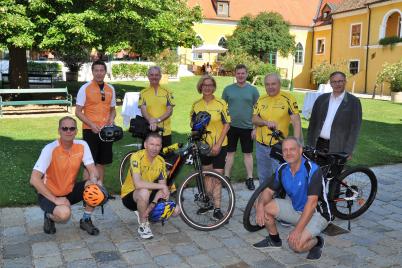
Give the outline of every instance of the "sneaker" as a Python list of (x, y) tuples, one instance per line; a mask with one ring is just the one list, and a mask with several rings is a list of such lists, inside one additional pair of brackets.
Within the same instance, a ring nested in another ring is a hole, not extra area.
[(278, 224), (279, 222), (282, 226), (287, 228), (288, 227), (294, 226), (292, 224), (286, 221), (278, 219), (277, 222), (278, 220)]
[(51, 219), (45, 215), (44, 218), (44, 224), (43, 229), (46, 234), (52, 234), (56, 233), (55, 222)]
[(321, 236), (317, 236), (318, 243), (312, 248), (310, 250), (306, 258), (310, 260), (317, 260), (321, 258), (322, 253), (322, 249), (324, 246), (324, 240)]
[(282, 246), (282, 240), (281, 240), (278, 242), (273, 241), (268, 235), (266, 238), (261, 241), (257, 243), (253, 244), (253, 247), (259, 249), (281, 248)]
[(245, 183), (249, 191), (250, 190), (252, 191), (255, 190), (255, 186), (253, 180), (253, 178), (249, 178), (247, 179), (246, 179)]
[(207, 205), (209, 206), (199, 208), (196, 213), (198, 215), (202, 215), (207, 213), (208, 212), (213, 210), (213, 205)]
[(144, 222), (143, 224), (142, 222), (138, 228), (138, 232), (141, 238), (144, 239), (151, 239), (153, 238), (153, 234), (150, 228), (149, 223), (150, 222)]
[(94, 226), (91, 219), (86, 220), (82, 219), (80, 219), (80, 228), (85, 231), (87, 231), (88, 234), (93, 235), (98, 235), (99, 233), (99, 229)]
[(219, 220), (223, 219), (224, 216), (223, 215), (220, 209), (221, 208), (215, 208), (213, 214), (213, 218), (217, 220)]

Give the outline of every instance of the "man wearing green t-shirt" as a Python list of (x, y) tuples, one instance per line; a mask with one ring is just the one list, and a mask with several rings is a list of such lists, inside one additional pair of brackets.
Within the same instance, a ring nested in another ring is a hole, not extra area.
[(238, 141), (240, 139), (244, 159), (244, 163), (247, 173), (246, 185), (249, 190), (254, 190), (255, 188), (253, 180), (253, 159), (252, 155), (254, 134), (252, 120), (253, 107), (259, 97), (258, 89), (246, 82), (248, 74), (246, 65), (240, 64), (235, 67), (236, 83), (233, 84), (226, 87), (223, 92), (222, 97), (228, 104), (230, 115), (232, 119), (229, 131), (227, 135), (228, 141), (227, 154), (225, 168), (225, 176), (230, 177), (230, 174), (233, 164)]

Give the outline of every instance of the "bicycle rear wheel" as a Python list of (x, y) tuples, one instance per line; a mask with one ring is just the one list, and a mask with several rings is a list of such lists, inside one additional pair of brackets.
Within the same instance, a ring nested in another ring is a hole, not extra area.
[[(375, 198), (377, 190), (377, 180), (373, 171), (365, 167), (354, 167), (347, 169), (331, 181), (329, 189), (329, 200), (332, 213), (338, 218), (347, 220), (356, 218), (365, 212), (371, 205)], [(350, 207), (350, 213), (348, 212)]]
[(124, 155), (124, 156), (121, 162), (120, 161), (119, 173), (119, 177), (120, 183), (122, 186), (124, 182), (129, 170), (130, 166), (130, 158), (132, 154), (136, 152), (136, 150), (132, 151), (131, 151)]
[[(217, 229), (228, 221), (234, 212), (235, 204), (235, 196), (233, 188), (229, 181), (219, 174), (211, 171), (202, 171), (203, 178), (210, 177), (213, 185), (212, 190), (221, 187), (220, 194), (220, 208), (223, 215), (222, 219), (218, 220), (213, 217), (213, 209), (208, 211), (207, 207), (213, 207), (216, 200), (218, 198), (216, 194), (203, 193), (199, 191), (198, 182), (199, 173), (197, 172), (192, 174), (184, 180), (184, 182), (179, 187), (176, 201), (179, 205), (182, 211), (180, 215), (186, 224), (195, 229), (203, 231), (208, 231)], [(206, 211), (201, 214), (199, 212), (199, 208), (204, 208)]]
[(243, 215), (243, 225), (246, 230), (250, 232), (255, 232), (265, 227), (263, 225), (262, 227), (256, 224), (256, 209), (255, 205), (258, 198), (263, 191), (266, 187), (266, 186), (262, 184), (255, 191), (252, 195), (247, 204)]

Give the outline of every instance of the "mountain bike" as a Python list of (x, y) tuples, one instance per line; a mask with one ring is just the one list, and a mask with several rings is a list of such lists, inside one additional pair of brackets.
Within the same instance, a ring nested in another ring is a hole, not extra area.
[[(303, 156), (319, 164), (326, 182), (327, 196), (331, 212), (334, 216), (348, 221), (348, 228), (350, 231), (350, 220), (356, 218), (366, 212), (373, 202), (375, 198), (377, 190), (377, 179), (373, 171), (367, 167), (361, 166), (349, 167), (345, 166), (348, 155), (345, 153), (328, 153), (319, 151), (311, 147), (303, 147)], [(266, 186), (262, 185), (254, 191), (245, 209), (243, 217), (243, 225), (247, 231), (254, 232), (264, 228), (257, 225), (255, 219), (256, 213), (255, 204), (260, 195), (264, 190)], [(280, 162), (284, 162), (281, 152), (281, 143), (279, 142), (272, 146), (273, 150), (272, 156)], [(284, 138), (280, 131), (276, 130), (271, 134), (273, 138), (280, 141)]]
[[(235, 195), (233, 187), (225, 177), (213, 171), (202, 170), (200, 155), (208, 153), (209, 146), (203, 142), (203, 138), (204, 133), (192, 132), (188, 137), (187, 143), (183, 145), (177, 143), (162, 149), (162, 155), (166, 161), (166, 165), (168, 172), (167, 185), (169, 186), (173, 184), (177, 178), (178, 171), (184, 164), (189, 163), (194, 167), (194, 171), (186, 177), (178, 188), (176, 198), (176, 202), (181, 209), (181, 218), (191, 227), (198, 230), (207, 231), (217, 229), (228, 221), (234, 212), (235, 204)], [(129, 170), (131, 155), (143, 146), (140, 144), (132, 145), (138, 148), (126, 154), (122, 159), (119, 170), (119, 177), (122, 185)], [(217, 203), (220, 203), (220, 208), (223, 215), (223, 219), (217, 220), (212, 217), (212, 210), (202, 214), (198, 213), (200, 208), (207, 208), (212, 206)], [(212, 192), (207, 192), (206, 179), (210, 184), (210, 189), (213, 188)]]

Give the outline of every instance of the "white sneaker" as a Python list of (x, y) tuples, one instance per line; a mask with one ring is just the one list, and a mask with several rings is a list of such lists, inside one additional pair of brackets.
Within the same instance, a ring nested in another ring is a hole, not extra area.
[(138, 228), (138, 232), (141, 238), (145, 239), (149, 239), (153, 238), (153, 235), (151, 230), (149, 226), (149, 222), (144, 222), (146, 223), (141, 223), (139, 227)]

